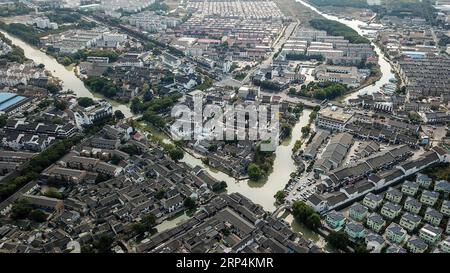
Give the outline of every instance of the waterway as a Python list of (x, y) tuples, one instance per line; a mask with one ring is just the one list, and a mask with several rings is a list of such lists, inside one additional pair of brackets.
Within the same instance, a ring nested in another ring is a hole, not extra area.
[(278, 146), (275, 152), (276, 156), (273, 165), (273, 170), (265, 180), (257, 182), (246, 180), (238, 180), (224, 173), (204, 166), (201, 160), (187, 153), (185, 155), (182, 161), (193, 167), (197, 165), (205, 167), (214, 178), (227, 182), (228, 187), (226, 192), (231, 193), (238, 192), (245, 196), (254, 202), (261, 205), (265, 210), (271, 212), (276, 209), (274, 196), (277, 191), (282, 190), (290, 179), (290, 174), (298, 169), (291, 156), (292, 154), (292, 149), (296, 141), (302, 137), (301, 128), (307, 125), (309, 121), (310, 110), (305, 109), (293, 129), (291, 138), (285, 140)]
[[(46, 69), (55, 77), (56, 77), (60, 80), (62, 85), (63, 91), (68, 91), (70, 90), (78, 97), (103, 98), (100, 95), (94, 94), (86, 88), (84, 84), (75, 74), (72, 70), (67, 70), (64, 66), (57, 62), (55, 58), (30, 45), (18, 38), (10, 35), (4, 31), (0, 31), (7, 38), (11, 40), (13, 44), (23, 49), (26, 57), (30, 59), (39, 64), (44, 64)], [(130, 110), (128, 106), (109, 101), (113, 104), (113, 109), (122, 111), (126, 118), (132, 117), (133, 115)]]
[[(292, 137), (286, 140), (278, 146), (275, 152), (276, 156), (271, 174), (264, 181), (256, 182), (245, 180), (238, 180), (222, 172), (206, 167), (200, 159), (186, 153), (182, 161), (193, 167), (199, 165), (206, 169), (215, 179), (226, 181), (228, 186), (227, 191), (230, 193), (237, 192), (242, 194), (254, 202), (261, 205), (264, 209), (271, 212), (275, 210), (275, 200), (274, 196), (277, 191), (282, 190), (290, 179), (290, 174), (298, 169), (295, 163), (291, 156), (295, 141), (301, 138), (301, 128), (308, 125), (310, 110), (305, 110), (292, 131)], [(72, 90), (77, 96), (84, 97), (99, 97), (90, 92), (84, 85), (82, 81), (71, 71), (66, 69), (53, 58), (38, 49), (31, 46), (19, 39), (1, 31), (3, 34), (15, 44), (23, 49), (26, 57), (33, 60), (37, 63), (41, 63), (56, 77), (60, 78), (64, 90)], [(384, 55), (381, 51), (378, 46), (373, 43), (375, 50), (379, 56), (379, 64), (383, 75), (379, 81), (375, 84), (362, 89), (350, 95), (349, 97), (355, 97), (359, 94), (369, 94), (378, 90), (391, 79), (395, 76), (391, 71), (391, 65), (385, 59)], [(310, 8), (325, 17), (325, 18), (338, 21), (354, 29), (363, 36), (371, 30), (363, 30), (359, 26), (368, 24), (363, 21), (339, 19), (338, 17), (325, 14), (309, 4), (301, 0), (295, 0)], [(286, 221), (290, 223), (294, 231), (302, 233), (307, 238), (312, 240), (322, 247), (327, 247), (323, 239), (299, 224), (289, 214), (283, 217)], [(157, 226), (159, 232), (172, 228), (189, 218), (186, 213), (169, 220), (167, 220)], [(114, 108), (122, 111), (127, 118), (133, 116), (128, 106), (122, 105), (114, 104)]]
[[(390, 79), (395, 78), (395, 75), (392, 71), (392, 67), (384, 54), (377, 44), (372, 41), (372, 44), (379, 58), (379, 64), (382, 75), (380, 79), (374, 84), (361, 89), (359, 91), (349, 94), (345, 99), (355, 98), (359, 95), (370, 94), (379, 91), (382, 86), (388, 83)], [(350, 20), (341, 18), (321, 12), (319, 9), (306, 2), (302, 0), (295, 0), (298, 2), (316, 12), (327, 19), (337, 21), (348, 26), (356, 31), (361, 35), (365, 35), (376, 32), (375, 30), (370, 30), (360, 28), (362, 27), (367, 27), (368, 23), (358, 20)]]

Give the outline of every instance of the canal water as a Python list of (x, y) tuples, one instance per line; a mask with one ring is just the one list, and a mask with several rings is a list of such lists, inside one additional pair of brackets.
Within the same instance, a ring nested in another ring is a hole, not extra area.
[(298, 169), (291, 156), (292, 154), (292, 149), (296, 141), (302, 137), (301, 128), (307, 125), (309, 121), (309, 117), (311, 110), (305, 109), (293, 129), (291, 138), (284, 141), (278, 146), (275, 152), (276, 155), (273, 166), (273, 170), (265, 180), (257, 182), (246, 180), (238, 180), (222, 172), (205, 167), (201, 160), (187, 153), (186, 153), (184, 158), (181, 160), (189, 165), (194, 167), (197, 165), (204, 166), (215, 179), (226, 181), (228, 186), (227, 192), (230, 193), (238, 192), (250, 199), (255, 203), (259, 204), (267, 211), (271, 212), (275, 210), (275, 200), (274, 196), (277, 191), (283, 190), (290, 178), (290, 174)]
[[(49, 55), (30, 45), (16, 37), (10, 35), (4, 31), (0, 31), (7, 38), (11, 40), (13, 44), (23, 49), (26, 57), (30, 59), (39, 64), (44, 64), (46, 69), (61, 81), (63, 90), (65, 91), (70, 90), (78, 97), (101, 98), (100, 96), (89, 91), (85, 86), (83, 82), (77, 77), (73, 71), (67, 69), (62, 65), (56, 61), (56, 59)], [(126, 118), (132, 117), (133, 115), (130, 110), (126, 105), (123, 105), (110, 101), (113, 106), (113, 109), (122, 111)]]
[[(367, 94), (371, 94), (374, 92), (379, 91), (382, 86), (389, 83), (389, 79), (395, 78), (395, 74), (392, 72), (392, 68), (391, 64), (387, 61), (386, 57), (380, 48), (372, 41), (375, 51), (378, 55), (379, 59), (379, 64), (382, 75), (381, 79), (374, 84), (375, 85), (370, 85), (356, 92), (349, 94), (346, 99), (356, 98), (360, 94), (362, 95)], [(376, 32), (375, 30), (370, 30), (360, 28), (362, 27), (367, 27), (368, 23), (358, 20), (350, 20), (341, 18), (321, 12), (320, 10), (308, 3), (302, 0), (295, 0), (298, 2), (316, 12), (321, 15), (327, 19), (337, 21), (348, 26), (358, 32), (358, 34), (363, 35)]]

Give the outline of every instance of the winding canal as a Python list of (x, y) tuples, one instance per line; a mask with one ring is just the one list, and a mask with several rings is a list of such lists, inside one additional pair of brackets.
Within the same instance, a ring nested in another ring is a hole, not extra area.
[[(299, 120), (292, 130), (292, 137), (279, 145), (275, 151), (276, 157), (274, 161), (272, 172), (265, 181), (257, 182), (253, 182), (246, 180), (239, 181), (224, 173), (207, 167), (200, 159), (186, 153), (182, 161), (193, 167), (199, 165), (206, 169), (215, 179), (226, 181), (228, 186), (227, 193), (239, 192), (256, 203), (262, 205), (264, 209), (271, 212), (275, 210), (275, 200), (274, 196), (277, 191), (282, 190), (290, 179), (290, 174), (298, 169), (295, 163), (291, 156), (293, 147), (296, 141), (301, 138), (301, 128), (308, 124), (310, 111), (305, 109)], [(59, 78), (62, 83), (63, 90), (72, 90), (77, 96), (94, 98), (99, 96), (93, 94), (85, 87), (83, 82), (75, 75), (73, 71), (70, 71), (56, 61), (53, 57), (46, 54), (38, 49), (31, 46), (19, 39), (1, 31), (14, 44), (22, 48), (27, 58), (31, 59), (37, 63), (42, 63), (54, 76)], [(374, 84), (366, 87), (348, 96), (355, 97), (359, 94), (369, 94), (380, 89), (384, 84), (388, 83), (391, 78), (395, 77), (391, 70), (391, 66), (378, 46), (372, 42), (373, 45), (379, 57), (379, 64), (381, 69), (382, 75), (381, 79)], [(368, 25), (363, 21), (341, 19), (335, 16), (327, 15), (304, 1), (300, 0), (296, 1), (310, 8), (324, 17), (328, 19), (338, 21), (352, 28), (362, 35), (371, 31), (369, 30), (364, 30), (359, 27)], [(184, 213), (182, 216), (166, 221), (157, 226), (159, 232), (175, 226), (188, 218)], [(293, 220), (291, 215), (285, 215), (287, 221), (292, 223), (293, 229), (302, 233), (306, 237), (318, 242), (321, 238), (314, 238), (314, 234), (309, 235), (307, 230), (301, 229)], [(115, 104), (114, 105), (115, 110), (121, 110), (127, 118), (133, 116), (128, 106)]]
[[(293, 129), (291, 138), (285, 141), (277, 147), (275, 159), (272, 172), (265, 181), (253, 182), (246, 180), (238, 180), (222, 172), (209, 168), (198, 158), (186, 153), (182, 161), (193, 167), (198, 165), (208, 170), (211, 175), (219, 180), (228, 182), (228, 193), (238, 192), (249, 198), (254, 202), (263, 206), (266, 211), (275, 211), (275, 200), (274, 196), (277, 191), (282, 190), (290, 178), (290, 174), (298, 169), (291, 158), (292, 148), (296, 140), (301, 137), (301, 128), (308, 124), (310, 110), (304, 110), (303, 114)], [(44, 64), (46, 69), (61, 81), (64, 90), (72, 90), (74, 94), (80, 97), (99, 97), (87, 89), (82, 81), (75, 75), (73, 71), (68, 70), (51, 56), (46, 54), (38, 49), (33, 47), (16, 37), (12, 36), (5, 32), (1, 31), (15, 45), (23, 49), (26, 57), (38, 63)], [(114, 104), (114, 108), (123, 112), (127, 118), (134, 116), (127, 105)]]
[[(62, 65), (56, 61), (56, 59), (49, 55), (30, 45), (18, 38), (10, 35), (4, 31), (0, 31), (7, 38), (12, 41), (13, 44), (23, 49), (26, 57), (30, 59), (39, 64), (44, 64), (46, 69), (61, 81), (62, 85), (63, 91), (71, 91), (78, 97), (101, 98), (99, 95), (93, 93), (86, 88), (83, 82), (77, 77), (73, 71), (67, 69)], [(122, 111), (126, 118), (132, 117), (133, 115), (130, 110), (127, 106), (110, 101), (113, 106), (113, 109)]]
[(232, 193), (237, 192), (242, 194), (254, 202), (261, 205), (266, 210), (271, 212), (275, 210), (275, 200), (274, 196), (277, 191), (282, 190), (290, 179), (290, 174), (298, 169), (291, 156), (292, 154), (292, 149), (296, 141), (302, 137), (301, 128), (307, 125), (309, 121), (310, 110), (305, 109), (293, 129), (291, 138), (284, 141), (278, 146), (275, 152), (276, 157), (275, 158), (271, 174), (263, 181), (255, 182), (247, 180), (237, 180), (224, 173), (204, 166), (202, 161), (186, 153), (182, 161), (193, 167), (199, 165), (206, 168), (212, 176), (219, 180), (226, 181), (228, 186), (227, 193)]
[[(379, 64), (382, 75), (380, 79), (374, 84), (361, 89), (359, 91), (349, 94), (345, 99), (356, 98), (360, 94), (371, 94), (374, 92), (379, 91), (382, 86), (388, 83), (390, 79), (395, 78), (395, 75), (392, 71), (392, 67), (384, 54), (377, 44), (372, 41), (371, 45), (372, 44), (379, 58), (378, 59)], [(331, 15), (321, 12), (320, 10), (308, 3), (303, 0), (294, 0), (299, 3), (305, 6), (316, 12), (327, 19), (337, 21), (349, 27), (358, 32), (358, 34), (363, 35), (376, 32), (375, 30), (370, 30), (360, 28), (362, 27), (367, 27), (368, 23), (358, 20), (351, 20), (339, 18), (336, 16)]]

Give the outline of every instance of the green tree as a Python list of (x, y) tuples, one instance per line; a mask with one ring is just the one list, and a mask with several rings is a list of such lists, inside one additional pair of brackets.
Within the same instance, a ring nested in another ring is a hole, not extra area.
[(306, 218), (305, 224), (310, 228), (313, 230), (316, 230), (322, 226), (320, 216), (316, 213), (314, 213), (310, 215)]
[(32, 207), (30, 203), (25, 199), (23, 199), (13, 204), (11, 210), (11, 218), (16, 219), (23, 219), (27, 217), (30, 213), (32, 211)]
[(306, 226), (312, 230), (316, 230), (322, 226), (321, 223), (320, 216), (309, 206), (304, 202), (300, 201), (298, 201), (293, 203), (292, 209), (292, 213), (296, 220), (301, 223), (305, 224)]
[(284, 191), (282, 190), (281, 190), (277, 192), (274, 197), (275, 197), (276, 201), (279, 203), (283, 203), (285, 200), (286, 195)]
[(33, 221), (41, 223), (46, 221), (47, 219), (47, 214), (41, 210), (37, 209), (34, 209), (29, 213), (28, 218)]
[(86, 97), (81, 97), (77, 99), (78, 103), (81, 107), (86, 107), (84, 108), (91, 106), (95, 104), (94, 100), (92, 98)]
[(247, 172), (247, 173), (251, 180), (257, 181), (261, 179), (263, 177), (264, 173), (261, 169), (257, 164), (252, 163), (248, 165)]
[(147, 230), (145, 226), (142, 222), (135, 222), (137, 223), (133, 223), (131, 227), (132, 227), (132, 229), (136, 234), (140, 235), (144, 234)]
[(302, 136), (304, 138), (308, 136), (310, 132), (311, 129), (309, 125), (308, 125), (306, 126), (305, 126), (301, 128)]
[(367, 245), (365, 243), (361, 243), (357, 245), (354, 250), (355, 250), (355, 253), (368, 253), (369, 251), (367, 249)]
[(63, 197), (61, 193), (54, 188), (50, 188), (44, 192), (44, 196), (52, 198), (62, 199)]
[(422, 118), (421, 117), (418, 113), (414, 111), (411, 111), (408, 113), (408, 117), (411, 123), (414, 124), (420, 124), (422, 122)]
[(157, 191), (155, 195), (155, 198), (159, 200), (162, 200), (160, 199), (164, 198), (166, 191), (163, 189), (161, 189)]
[(328, 243), (337, 249), (343, 250), (345, 251), (350, 242), (350, 241), (346, 233), (342, 231), (337, 232), (333, 231), (331, 231), (327, 238)]
[(114, 243), (114, 239), (111, 237), (106, 235), (102, 235), (98, 240), (94, 241), (93, 246), (97, 251), (99, 253), (109, 253), (111, 252), (112, 244)]
[(5, 115), (0, 115), (0, 128), (1, 128), (5, 127), (7, 123), (7, 118), (9, 118)]
[(156, 223), (156, 218), (154, 214), (150, 213), (143, 217), (142, 222), (146, 227), (148, 229), (152, 228)]
[(125, 118), (125, 115), (121, 112), (123, 111), (117, 110), (114, 112), (114, 115), (117, 120), (121, 120)]
[(66, 110), (68, 106), (68, 103), (66, 101), (60, 100), (55, 100), (54, 102), (54, 106), (58, 109), (62, 111)]
[(171, 157), (174, 161), (178, 161), (182, 159), (183, 159), (184, 155), (184, 151), (182, 149), (178, 148), (174, 148), (169, 151), (170, 158)]

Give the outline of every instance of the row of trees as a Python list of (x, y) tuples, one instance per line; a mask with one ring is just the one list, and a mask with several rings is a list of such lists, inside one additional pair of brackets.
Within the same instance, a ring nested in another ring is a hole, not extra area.
[(13, 2), (15, 3), (6, 3), (1, 6), (0, 11), (0, 17), (6, 17), (13, 16), (24, 15), (29, 13), (34, 10), (33, 9), (29, 8), (25, 5), (23, 3), (17, 2)]
[(369, 44), (370, 42), (369, 40), (359, 35), (356, 31), (349, 27), (339, 22), (331, 20), (325, 19), (313, 19), (309, 21), (309, 22), (312, 27), (319, 30), (325, 30), (329, 35), (336, 36), (342, 36), (346, 39), (352, 43), (359, 44), (365, 43), (363, 44)]
[(340, 1), (332, 0), (309, 0), (313, 5), (320, 6), (326, 6), (345, 7), (364, 8), (368, 8), (371, 6), (367, 4), (367, 0), (338, 0)]
[(295, 218), (298, 222), (302, 223), (306, 226), (312, 230), (316, 230), (322, 226), (320, 218), (320, 215), (316, 213), (313, 209), (304, 202), (302, 201), (297, 201), (293, 203), (292, 208), (292, 213)]
[(24, 53), (23, 49), (12, 44), (12, 42), (8, 39), (1, 33), (0, 34), (0, 39), (4, 42), (11, 46), (12, 50), (12, 51), (0, 57), (0, 59), (2, 59), (11, 62), (24, 63), (27, 59), (24, 54)]
[(91, 76), (84, 80), (85, 85), (91, 90), (94, 92), (99, 93), (105, 96), (105, 97), (112, 98), (116, 96), (119, 91), (120, 93), (120, 88), (115, 84), (111, 81), (103, 77), (99, 76)]
[(63, 156), (70, 150), (72, 146), (76, 145), (83, 138), (80, 136), (74, 136), (74, 137), (62, 140), (51, 146), (46, 150), (30, 160), (28, 164), (20, 171), (18, 176), (6, 183), (0, 184), (0, 200), (3, 201), (4, 200), (15, 192), (21, 187), (33, 180), (37, 178), (40, 173), (46, 168), (53, 164)]
[(39, 45), (40, 41), (40, 35), (32, 26), (28, 26), (24, 24), (16, 23), (7, 24), (3, 22), (0, 22), (0, 28), (13, 35), (18, 37), (28, 43), (36, 46)]
[(23, 219), (27, 218), (33, 221), (41, 223), (42, 222), (46, 221), (47, 217), (47, 214), (41, 210), (38, 209), (33, 207), (26, 199), (22, 199), (12, 205), (11, 212), (11, 218), (18, 220), (19, 219)]
[(273, 164), (274, 159), (273, 152), (269, 152), (263, 151), (260, 150), (260, 146), (259, 145), (256, 149), (253, 159), (252, 163), (248, 165), (247, 170), (247, 174), (251, 180), (256, 181), (258, 181), (263, 178), (267, 176), (271, 169)]
[(303, 54), (290, 53), (286, 54), (286, 60), (299, 61), (308, 61), (310, 60), (323, 61), (324, 59), (322, 55), (309, 55)]
[(345, 85), (339, 83), (325, 82), (312, 82), (307, 85), (303, 85), (299, 91), (294, 90), (290, 88), (289, 95), (297, 95), (306, 97), (310, 97), (321, 100), (327, 99), (330, 100), (334, 99), (343, 95), (349, 90)]

